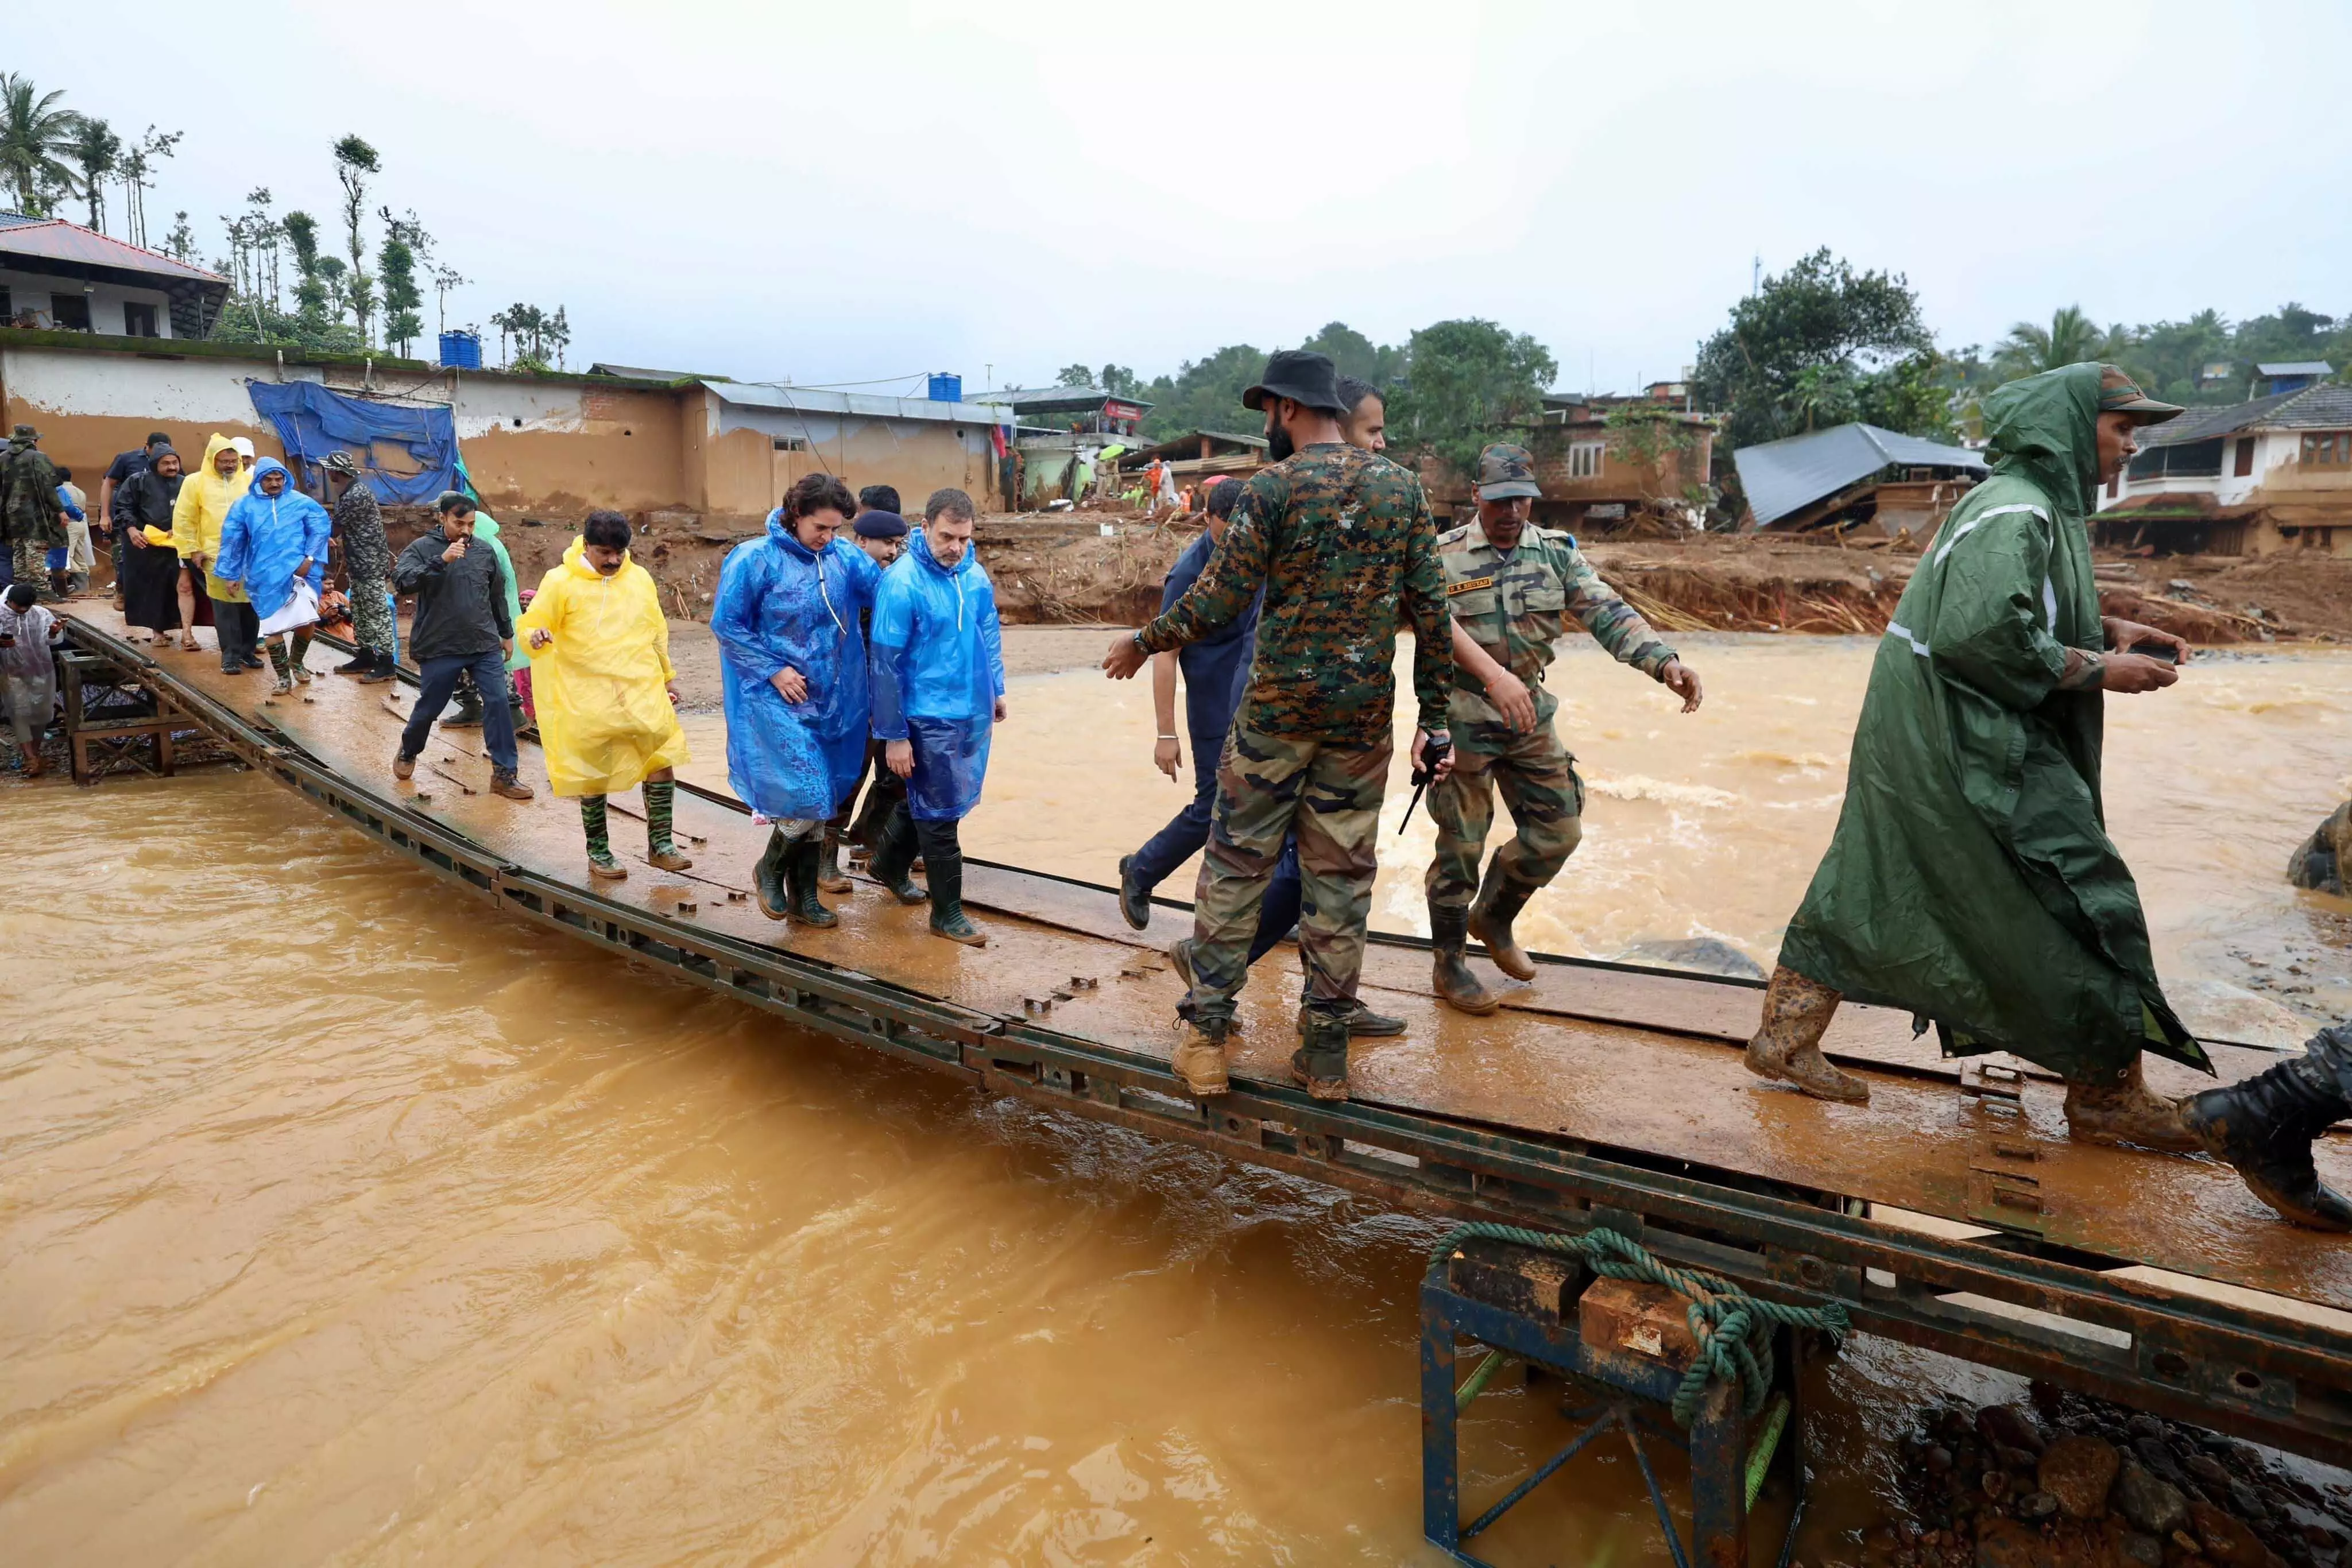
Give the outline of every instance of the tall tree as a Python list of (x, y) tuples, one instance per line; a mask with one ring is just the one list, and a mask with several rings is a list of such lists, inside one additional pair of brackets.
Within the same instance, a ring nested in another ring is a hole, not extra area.
[(363, 341), (372, 341), (371, 326), (375, 306), (373, 279), (364, 267), (365, 248), (362, 225), (367, 212), (366, 198), (368, 179), (381, 172), (378, 152), (357, 134), (341, 137), (332, 147), (336, 175), (342, 191), (346, 234), (350, 261), (343, 291)]
[(101, 233), (106, 232), (104, 186), (119, 167), (123, 144), (103, 119), (81, 118), (73, 142), (72, 155), (82, 173), (81, 187), (88, 204), (89, 226)]
[(41, 95), (30, 78), (16, 73), (0, 73), (0, 175), (15, 186), (18, 210), (31, 216), (47, 215), (49, 192), (76, 188), (74, 171), (66, 160), (73, 156), (82, 118), (74, 111), (58, 107), (65, 95), (60, 89)]
[(1253, 434), (1264, 427), (1264, 414), (1248, 412), (1240, 402), (1243, 391), (1255, 382), (1265, 364), (1266, 353), (1248, 344), (1227, 345), (1202, 360), (1182, 361), (1176, 374), (1156, 376), (1141, 392), (1152, 404), (1140, 428), (1149, 440), (1160, 441), (1200, 430)]
[(1303, 349), (1324, 354), (1333, 361), (1339, 374), (1362, 380), (1377, 387), (1385, 388), (1403, 374), (1407, 351), (1403, 348), (1374, 344), (1367, 336), (1342, 322), (1332, 321), (1300, 345)]
[(1880, 271), (1859, 272), (1823, 247), (1770, 278), (1733, 307), (1728, 324), (1701, 345), (1692, 381), (1699, 404), (1725, 413), (1724, 439), (1717, 444), (1718, 480), (1727, 480), (1731, 450), (1801, 432), (1837, 404), (1841, 389), (1851, 389), (1857, 412), (1868, 381), (1908, 357), (1932, 351), (1932, 339), (1905, 277)]
[(131, 243), (144, 248), (149, 243), (144, 200), (156, 162), (172, 156), (184, 132), (161, 133), (151, 123), (138, 143), (126, 149), (120, 158), (118, 177), (124, 188), (126, 236)]
[(378, 214), (385, 227), (385, 238), (380, 253), (386, 344), (406, 357), (411, 343), (422, 334), (423, 323), (416, 308), (423, 301), (416, 277), (418, 251), (429, 248), (430, 240), (412, 210), (405, 218), (395, 217), (387, 205)]
[(455, 288), (467, 286), (470, 281), (452, 267), (436, 264), (431, 269), (431, 277), (436, 295), (437, 319), (437, 331), (446, 333), (448, 329), (446, 317), (446, 298)]
[(2005, 379), (2013, 379), (2083, 362), (2112, 359), (2129, 350), (2130, 333), (2120, 326), (2105, 331), (2076, 305), (2056, 309), (2047, 329), (2032, 322), (2018, 321), (1995, 348), (1994, 366)]
[(1512, 333), (1493, 321), (1471, 319), (1440, 322), (1414, 332), (1406, 349), (1406, 379), (1387, 397), (1388, 424), (1391, 445), (1424, 444), (1461, 472), (1471, 472), (1482, 446), (1512, 434), (1515, 427), (1533, 423), (1541, 413), (1543, 394), (1559, 370), (1552, 354), (1531, 336)]
[(163, 253), (190, 266), (200, 266), (198, 246), (185, 210), (175, 212), (173, 225), (163, 241)]
[(1057, 373), (1056, 384), (1064, 387), (1085, 388), (1093, 386), (1095, 373), (1091, 368), (1082, 363), (1075, 363), (1062, 368)]
[(298, 314), (314, 324), (324, 325), (329, 303), (327, 285), (321, 273), (317, 219), (305, 212), (292, 211), (284, 215), (280, 225), (288, 243), (293, 250), (298, 275), (294, 294)]

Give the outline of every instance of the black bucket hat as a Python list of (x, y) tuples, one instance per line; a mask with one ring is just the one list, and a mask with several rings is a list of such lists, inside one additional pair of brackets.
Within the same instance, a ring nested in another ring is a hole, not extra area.
[(1301, 350), (1277, 351), (1270, 357), (1259, 382), (1244, 391), (1243, 404), (1253, 412), (1262, 410), (1268, 398), (1288, 398), (1305, 406), (1343, 416), (1349, 412), (1339, 395), (1334, 361), (1323, 354)]

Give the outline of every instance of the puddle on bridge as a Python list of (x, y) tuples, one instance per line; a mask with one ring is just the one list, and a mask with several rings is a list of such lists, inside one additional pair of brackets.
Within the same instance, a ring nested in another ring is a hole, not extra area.
[[(1414, 1289), (1435, 1228), (1322, 1188), (971, 1093), (489, 915), (250, 776), (5, 790), (14, 886), (0, 925), (0, 995), (35, 998), (0, 1045), (0, 1532), (26, 1562), (1433, 1563), (1419, 1537)], [(1784, 643), (1727, 650), (1706, 666), (1721, 706), (1681, 727), (1641, 682), (1572, 654), (1575, 724), (1596, 789), (1577, 904), (1551, 902), (1561, 946), (1604, 953), (1641, 936), (1711, 931), (1763, 954), (1823, 834), (1864, 653), (1848, 644)], [(2170, 739), (2119, 714), (2116, 831), (2143, 868), (2170, 969), (2242, 985), (2211, 954), (2310, 940), (2320, 912), (2274, 885), (2285, 846), (2339, 794), (2352, 658), (2233, 660), (2199, 672), (2194, 723)], [(1174, 791), (1139, 770), (1149, 695), (1076, 675), (1021, 681), (977, 849), (1084, 875), (1150, 823)], [(1801, 1561), (1835, 1555), (1892, 1465), (1885, 1443), (1920, 1401), (2000, 1380), (1866, 1340), (1816, 1378), (1815, 1458), (1825, 1479)], [(1664, 1563), (1633, 1464), (1621, 1452), (1549, 1482), (1491, 1542), (1497, 1562)], [(1481, 1505), (1564, 1436), (1548, 1399), (1516, 1391), (1481, 1400), (1468, 1426), (1471, 1502)], [(1382, 898), (1388, 924), (1408, 925), (1418, 822)], [(1701, 863), (1641, 866), (1668, 843)]]

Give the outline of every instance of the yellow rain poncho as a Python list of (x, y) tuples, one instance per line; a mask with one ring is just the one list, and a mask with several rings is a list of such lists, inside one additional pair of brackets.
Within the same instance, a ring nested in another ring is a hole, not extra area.
[(245, 602), (247, 599), (243, 588), (221, 583), (209, 571), (221, 549), (223, 526), (229, 509), (249, 489), (252, 470), (238, 471), (224, 480), (214, 465), (219, 453), (232, 449), (232, 438), (215, 433), (210, 437), (202, 464), (186, 473), (174, 507), (172, 531), (168, 541), (184, 560), (202, 555), (206, 571), (207, 596), (226, 602)]
[[(558, 567), (545, 574), (530, 609), (516, 624), (517, 641), (531, 659), (533, 703), (553, 794), (563, 797), (619, 793), (636, 788), (649, 773), (688, 760), (687, 741), (665, 687), (676, 675), (668, 655), (667, 626), (652, 576), (629, 559), (609, 579), (587, 562), (582, 539), (574, 538)], [(534, 631), (544, 631), (551, 640), (545, 647), (530, 646)]]

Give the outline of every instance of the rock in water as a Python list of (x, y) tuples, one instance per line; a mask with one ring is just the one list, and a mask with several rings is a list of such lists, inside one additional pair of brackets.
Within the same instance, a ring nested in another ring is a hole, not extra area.
[(1690, 938), (1683, 939), (1649, 939), (1635, 943), (1618, 956), (1617, 962), (1649, 964), (1742, 978), (1766, 979), (1766, 972), (1755, 960), (1728, 944), (1714, 938)]
[(1980, 1410), (1976, 1416), (1975, 1427), (1979, 1435), (1989, 1444), (2000, 1448), (2021, 1450), (2037, 1457), (2046, 1448), (2046, 1441), (2032, 1418), (2016, 1406), (1992, 1406)]
[(2161, 1539), (2189, 1520), (2188, 1501), (2181, 1492), (2135, 1460), (2126, 1460), (2121, 1467), (2113, 1495), (2114, 1506), (2137, 1530)]
[(2107, 1496), (2117, 1477), (2121, 1458), (2114, 1446), (2100, 1438), (2069, 1435), (2049, 1445), (2041, 1460), (2038, 1474), (2041, 1490), (2057, 1498), (2060, 1507), (2073, 1518), (2089, 1520), (2104, 1516)]
[(2337, 808), (2291, 856), (2288, 873), (2291, 883), (2299, 888), (2342, 896), (2347, 892), (2344, 878), (2347, 862), (2352, 860), (2352, 800)]

